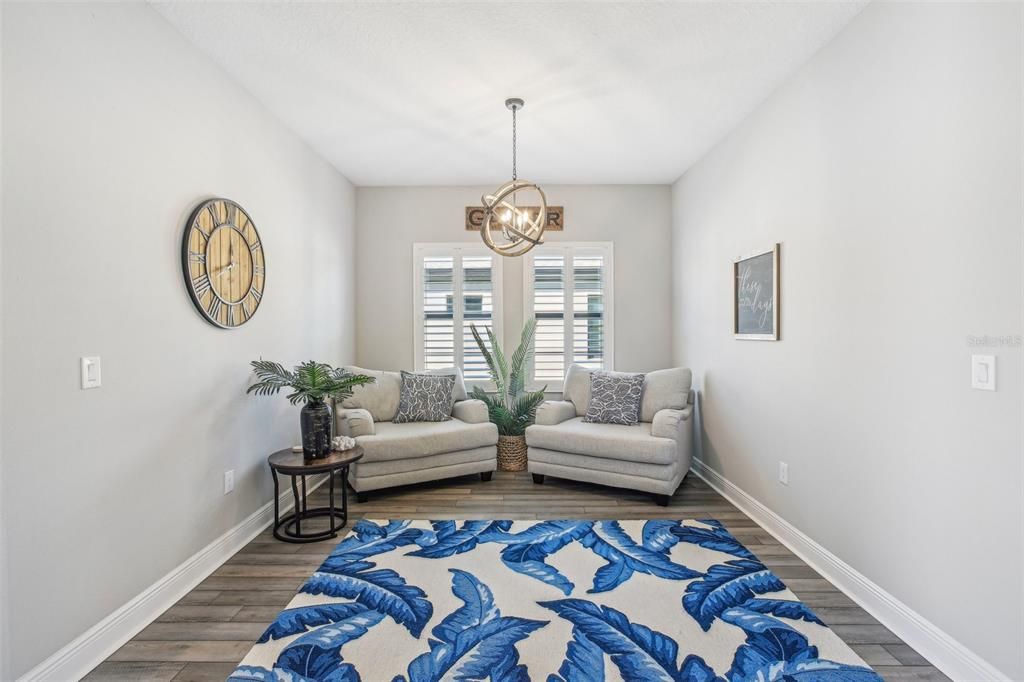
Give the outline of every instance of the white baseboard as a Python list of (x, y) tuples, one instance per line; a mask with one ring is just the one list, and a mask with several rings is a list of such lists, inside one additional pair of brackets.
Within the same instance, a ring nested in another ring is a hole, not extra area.
[[(239, 550), (273, 523), (273, 499), (181, 564), (148, 588), (18, 679), (26, 682), (65, 682), (82, 678), (204, 580)], [(282, 515), (293, 507), (289, 491), (280, 497)], [(310, 493), (327, 481), (327, 476), (323, 476), (308, 487)]]
[(733, 504), (761, 526), (815, 570), (949, 677), (959, 682), (987, 681), (991, 680), (1006, 681), (1010, 678), (945, 632), (833, 554), (780, 516), (720, 474), (698, 460), (693, 460), (692, 471)]

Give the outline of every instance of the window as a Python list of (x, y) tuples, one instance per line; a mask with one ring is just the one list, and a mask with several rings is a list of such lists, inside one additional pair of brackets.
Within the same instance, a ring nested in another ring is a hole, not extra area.
[(455, 366), (462, 367), (466, 381), (486, 382), (488, 378), (487, 367), (471, 333), (470, 326), (475, 323), (483, 334), (483, 327), (489, 327), (500, 338), (500, 302), (501, 258), (483, 247), (453, 244), (415, 244), (414, 248), (415, 270), (415, 295), (416, 370), (424, 370)]
[(535, 350), (531, 373), (533, 386), (546, 385), (557, 391), (568, 366), (574, 363), (593, 369), (613, 369), (612, 243), (549, 243), (535, 249), (524, 257), (525, 288), (524, 300), (527, 317), (535, 316), (537, 320)]

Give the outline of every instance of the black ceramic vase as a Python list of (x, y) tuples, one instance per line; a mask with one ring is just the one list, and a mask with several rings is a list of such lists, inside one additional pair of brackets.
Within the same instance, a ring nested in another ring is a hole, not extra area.
[(317, 459), (325, 457), (331, 452), (331, 424), (332, 412), (330, 407), (323, 401), (309, 401), (301, 410), (300, 416), (303, 453), (306, 460)]

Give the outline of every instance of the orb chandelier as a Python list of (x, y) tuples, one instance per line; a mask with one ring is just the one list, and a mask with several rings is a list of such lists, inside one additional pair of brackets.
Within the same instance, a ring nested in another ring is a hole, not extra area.
[[(499, 254), (508, 257), (521, 256), (543, 241), (543, 234), (546, 226), (547, 210), (546, 197), (538, 184), (517, 178), (517, 139), (516, 112), (524, 106), (524, 100), (520, 98), (510, 98), (505, 101), (506, 107), (512, 111), (512, 179), (498, 188), (494, 193), (482, 196), (485, 215), (481, 227), (482, 238), (487, 247)], [(534, 192), (539, 198), (539, 206), (532, 206), (524, 200)], [(497, 244), (491, 231), (500, 233), (503, 242)]]

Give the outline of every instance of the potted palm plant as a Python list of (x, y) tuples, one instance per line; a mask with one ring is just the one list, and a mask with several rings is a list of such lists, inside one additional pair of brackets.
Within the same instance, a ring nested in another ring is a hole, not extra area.
[(498, 454), (498, 469), (504, 471), (522, 471), (526, 469), (527, 459), (527, 448), (524, 434), (527, 427), (533, 422), (537, 408), (543, 402), (546, 386), (539, 391), (531, 392), (525, 390), (525, 376), (526, 364), (532, 350), (536, 325), (536, 319), (530, 319), (524, 326), (519, 345), (508, 362), (499, 343), (490, 328), (485, 328), (487, 344), (475, 325), (471, 325), (471, 331), (487, 365), (495, 390), (494, 394), (489, 394), (477, 385), (471, 395), (487, 404), (490, 421), (496, 425), (499, 431)]
[(300, 416), (304, 459), (316, 459), (324, 457), (331, 452), (332, 413), (330, 408), (324, 399), (342, 400), (351, 396), (355, 387), (374, 382), (374, 377), (349, 373), (342, 369), (313, 361), (303, 362), (287, 372), (280, 363), (260, 360), (250, 362), (258, 380), (245, 391), (259, 395), (272, 395), (287, 387), (293, 391), (285, 397), (294, 405), (304, 403)]

